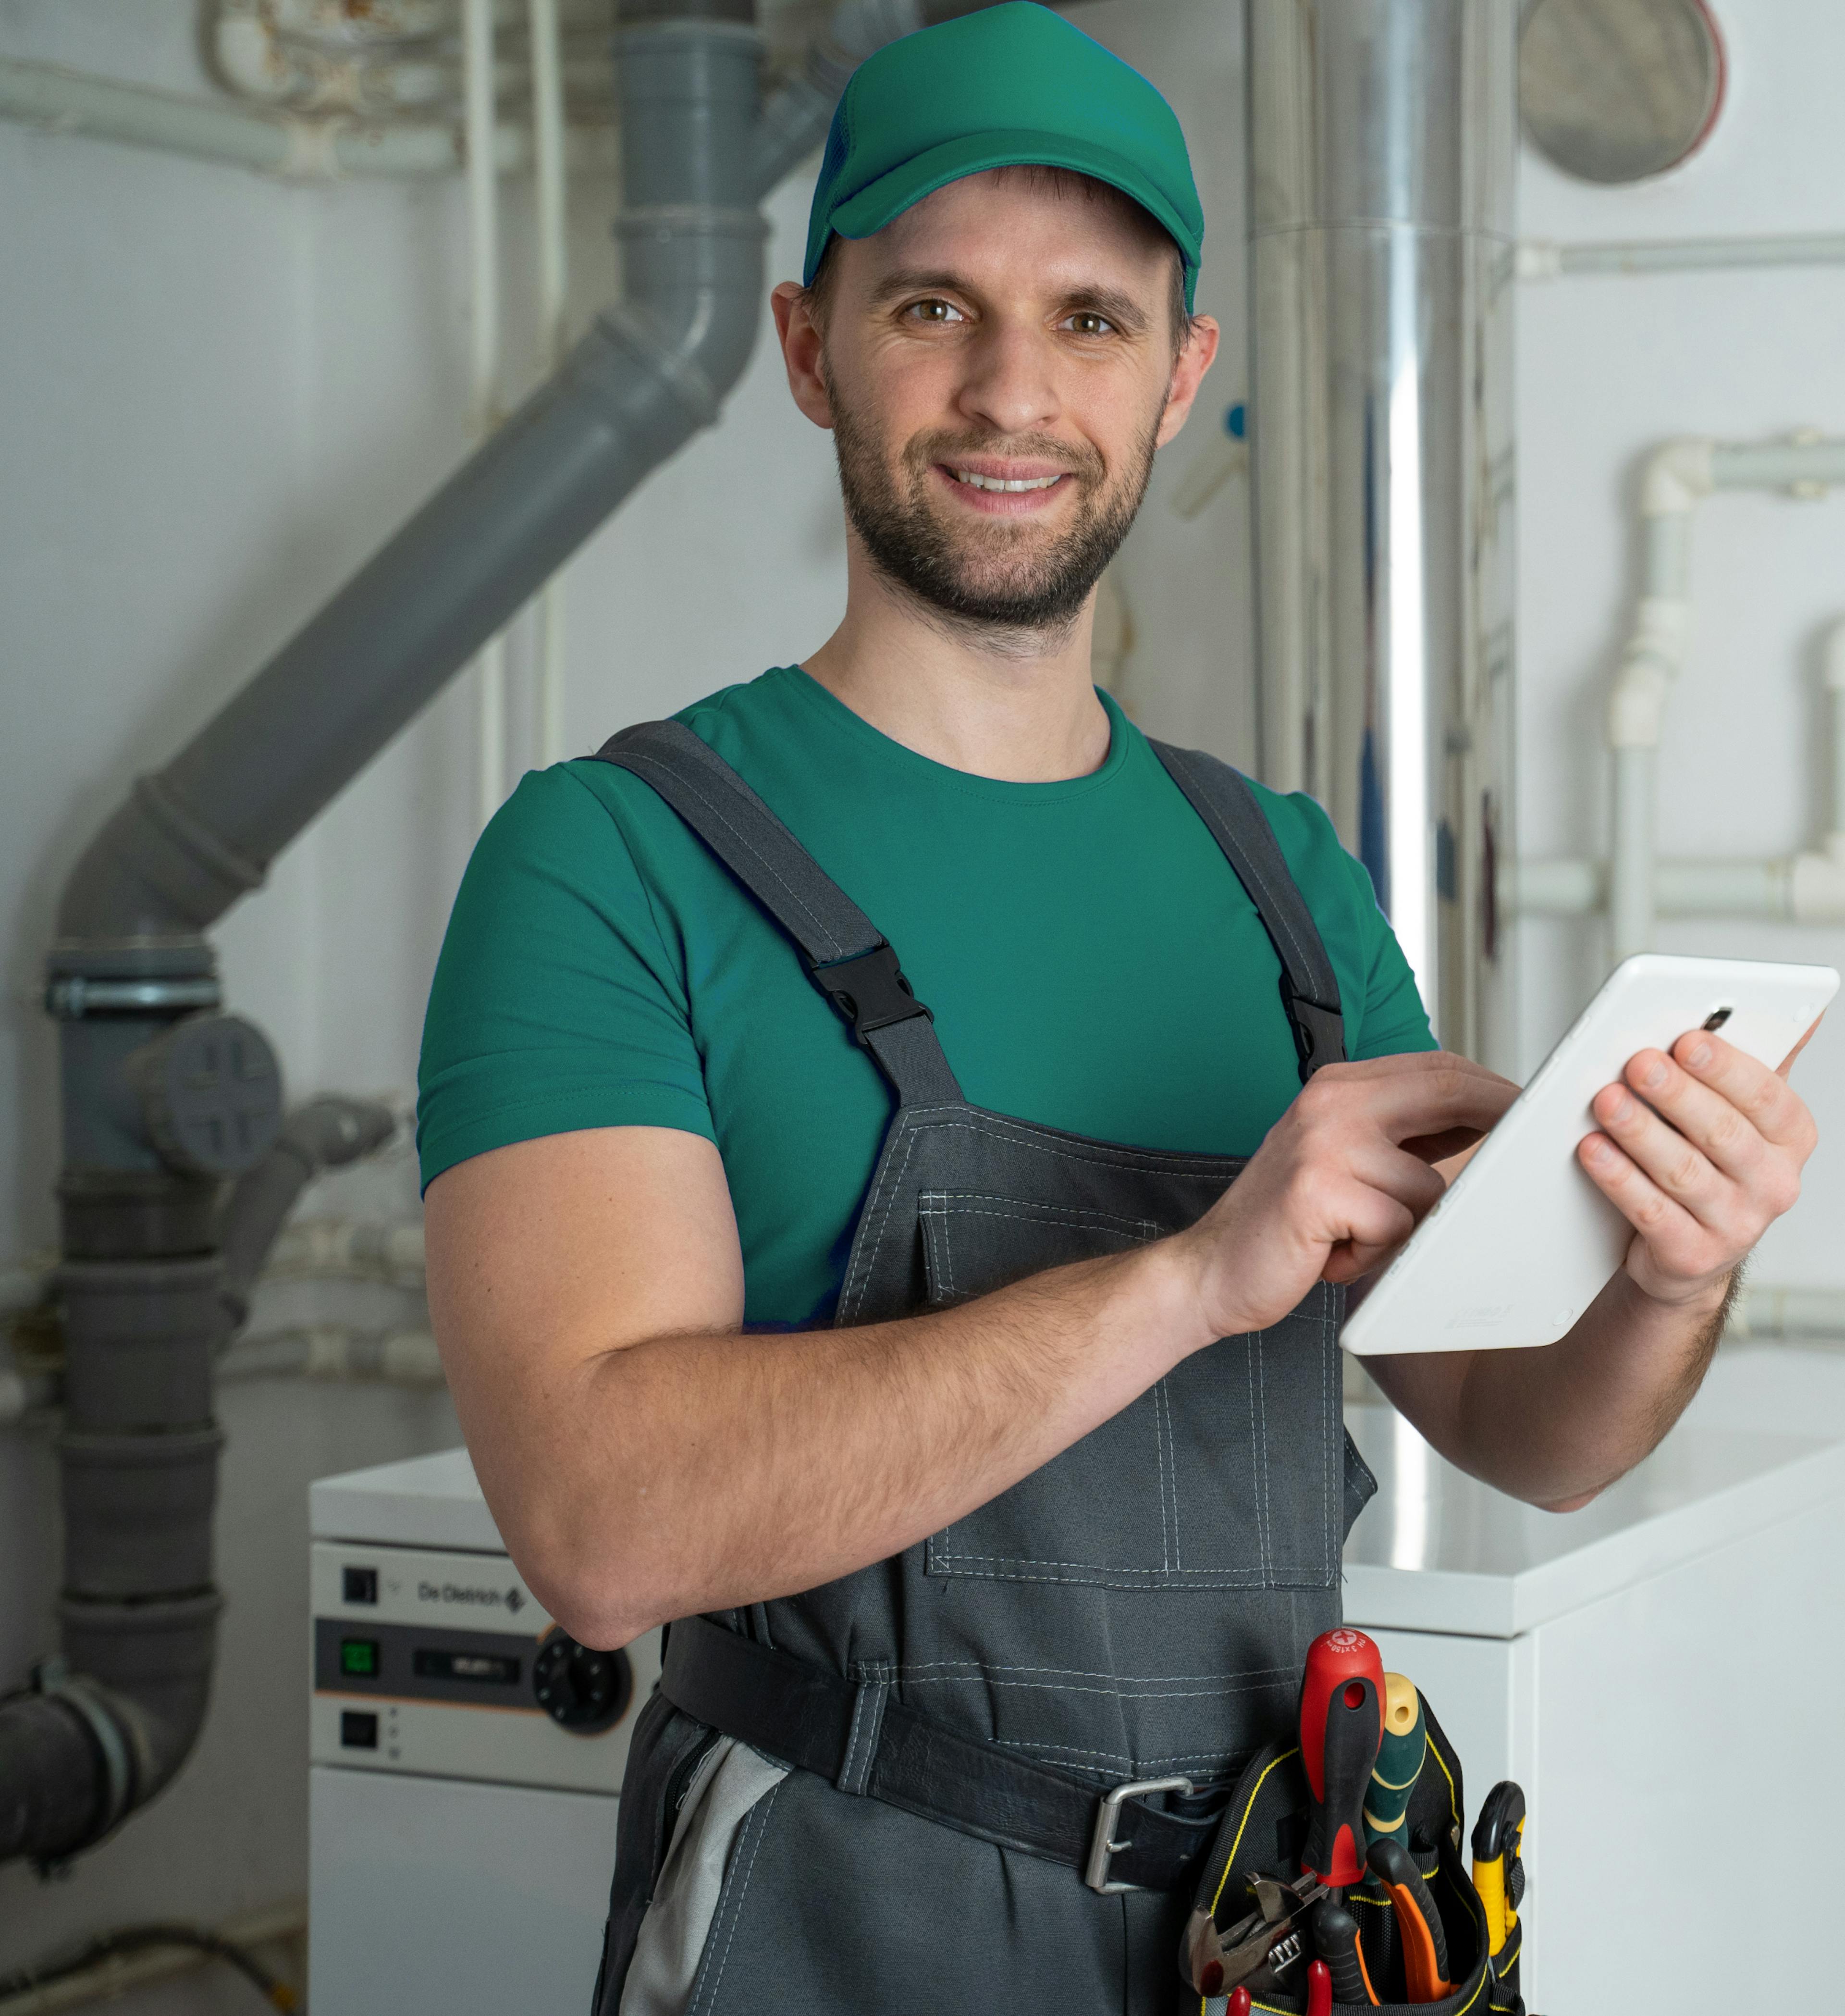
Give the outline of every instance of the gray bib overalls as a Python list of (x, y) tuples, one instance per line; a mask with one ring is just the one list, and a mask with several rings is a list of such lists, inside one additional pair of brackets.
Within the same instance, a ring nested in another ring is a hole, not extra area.
[[(753, 1807), (734, 1842), (687, 2009), (762, 2016), (951, 2012), (1170, 2012), (1178, 2007), (1177, 1951), (1199, 1858), (1240, 1764), (1289, 1724), (1308, 1642), (1339, 1622), (1342, 1539), (1375, 1485), (1342, 1430), (1338, 1291), (1322, 1285), (1276, 1327), (1203, 1350), (1045, 1467), (900, 1556), (803, 1594), (672, 1627), (662, 1689), (639, 1718), (620, 1807), (618, 1856), (596, 2016), (613, 2016), (685, 1787), (718, 1728), (796, 1766)], [(1159, 1238), (1197, 1220), (1244, 1166), (1230, 1157), (1151, 1150), (1081, 1138), (969, 1106), (890, 946), (735, 772), (688, 728), (660, 722), (624, 732), (599, 754), (646, 782), (681, 815), (783, 930), (894, 1088), (897, 1103), (851, 1242), (836, 1321), (883, 1322), (984, 1294), (1034, 1273)], [(1162, 763), (1217, 841), (1274, 943), (1303, 1073), (1343, 1055), (1336, 981), (1303, 899), (1247, 783), (1210, 757), (1153, 744)], [(1178, 1778), (1193, 1788), (1145, 1795), (1103, 1816), (1103, 1795), (1125, 1782)]]

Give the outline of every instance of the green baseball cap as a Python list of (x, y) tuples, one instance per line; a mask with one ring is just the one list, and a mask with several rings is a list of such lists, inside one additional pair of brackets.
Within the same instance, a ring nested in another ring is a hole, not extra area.
[(1010, 0), (899, 38), (869, 57), (851, 75), (835, 113), (813, 201), (804, 279), (811, 286), (831, 237), (869, 238), (927, 195), (955, 180), (1001, 166), (1038, 165), (1066, 168), (1114, 186), (1138, 204), (1172, 237), (1184, 258), (1186, 308), (1192, 309), (1203, 234), (1203, 218), (1182, 130), (1171, 108), (1152, 83), (1102, 46), (1035, 0)]

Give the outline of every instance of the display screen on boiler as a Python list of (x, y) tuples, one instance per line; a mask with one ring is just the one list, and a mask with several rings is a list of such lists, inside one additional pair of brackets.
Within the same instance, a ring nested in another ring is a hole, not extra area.
[(517, 1685), (521, 1677), (521, 1660), (513, 1656), (419, 1647), (413, 1654), (413, 1670), (419, 1677), (495, 1685)]

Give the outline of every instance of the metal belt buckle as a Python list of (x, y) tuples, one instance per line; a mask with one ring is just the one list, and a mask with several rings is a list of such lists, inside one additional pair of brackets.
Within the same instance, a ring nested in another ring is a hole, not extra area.
[(1100, 1895), (1117, 1894), (1145, 1887), (1110, 1880), (1109, 1872), (1111, 1856), (1132, 1846), (1131, 1840), (1115, 1840), (1113, 1832), (1123, 1803), (1130, 1799), (1171, 1790), (1189, 1797), (1195, 1790), (1191, 1781), (1185, 1777), (1171, 1777), (1149, 1780), (1126, 1782), (1102, 1795), (1083, 1879), (1088, 1888)]

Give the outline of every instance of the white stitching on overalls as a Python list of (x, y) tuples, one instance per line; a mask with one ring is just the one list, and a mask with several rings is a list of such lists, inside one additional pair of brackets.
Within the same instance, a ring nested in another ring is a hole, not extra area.
[[(751, 1845), (750, 1859), (739, 1890), (723, 1949), (707, 1996), (702, 1997), (705, 2007), (714, 2007), (729, 1953), (742, 1915), (743, 1903), (761, 1844), (766, 1836), (770, 1812), (785, 1779), (778, 1780), (757, 1807), (752, 1809), (745, 1827), (755, 1823), (760, 1816), (761, 1823)], [(696, 1982), (688, 2007), (688, 2016), (700, 2006), (702, 1982)]]

